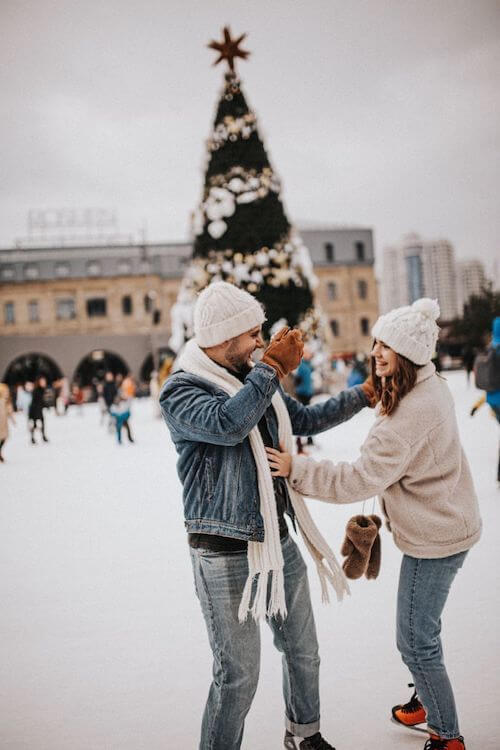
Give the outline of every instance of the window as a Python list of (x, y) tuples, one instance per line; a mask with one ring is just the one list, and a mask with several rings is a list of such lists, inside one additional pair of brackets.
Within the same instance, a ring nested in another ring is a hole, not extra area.
[(39, 274), (39, 269), (37, 265), (33, 264), (29, 264), (24, 267), (24, 275), (26, 279), (34, 279), (38, 278)]
[(70, 265), (67, 263), (57, 263), (55, 269), (55, 273), (57, 277), (68, 277), (70, 273)]
[(15, 315), (14, 302), (6, 302), (4, 305), (4, 321), (6, 325), (10, 325), (15, 323)]
[(139, 273), (148, 274), (151, 272), (151, 264), (149, 260), (147, 259), (141, 259), (140, 263), (139, 264)]
[(355, 245), (357, 261), (364, 261), (365, 259), (365, 247), (364, 242), (356, 242)]
[(328, 299), (331, 300), (335, 300), (337, 297), (337, 284), (334, 282), (328, 282), (327, 285), (327, 291)]
[(56, 316), (58, 320), (70, 320), (76, 318), (76, 311), (75, 302), (74, 298), (64, 298), (56, 300)]
[(1, 274), (1, 278), (4, 280), (9, 280), (14, 278), (15, 276), (15, 271), (13, 266), (9, 266), (2, 268)]
[(412, 255), (407, 257), (406, 258), (406, 271), (408, 286), (409, 302), (411, 304), (418, 299), (424, 296), (423, 271), (421, 255)]
[(330, 242), (328, 242), (324, 244), (325, 255), (327, 262), (333, 262), (334, 260), (334, 245)]
[(331, 320), (330, 321), (330, 325), (331, 331), (334, 337), (340, 336), (339, 335), (339, 325), (337, 320), (333, 319)]
[(28, 316), (30, 322), (39, 322), (39, 305), (37, 300), (33, 300), (28, 302)]
[(131, 295), (126, 295), (122, 297), (122, 314), (125, 315), (131, 315), (133, 307), (132, 303), (132, 299)]
[(100, 262), (96, 261), (91, 261), (87, 263), (87, 272), (89, 276), (97, 276), (101, 274), (101, 266)]
[(367, 297), (367, 282), (364, 280), (358, 280), (357, 285), (358, 291), (358, 295), (360, 299), (366, 299)]
[(370, 332), (370, 328), (369, 319), (364, 317), (360, 319), (360, 324), (361, 334), (364, 336), (368, 336)]
[(107, 312), (107, 302), (106, 298), (91, 298), (86, 301), (87, 317), (102, 317), (106, 316)]

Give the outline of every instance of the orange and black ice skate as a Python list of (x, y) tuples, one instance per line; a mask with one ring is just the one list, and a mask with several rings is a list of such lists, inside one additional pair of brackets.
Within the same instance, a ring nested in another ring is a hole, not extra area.
[[(419, 699), (415, 690), (409, 701), (405, 704), (396, 705), (392, 709), (392, 721), (398, 724), (406, 727), (410, 729), (427, 733), (427, 728), (418, 726), (426, 721), (426, 713), (424, 708)], [(413, 683), (409, 683), (408, 687), (414, 687)]]

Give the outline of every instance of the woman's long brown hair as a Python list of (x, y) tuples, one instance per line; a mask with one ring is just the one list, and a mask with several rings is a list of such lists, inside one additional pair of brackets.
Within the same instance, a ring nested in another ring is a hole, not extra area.
[(419, 367), (403, 356), (396, 353), (396, 368), (393, 375), (385, 379), (385, 385), (383, 385), (382, 379), (376, 375), (375, 358), (371, 356), (371, 374), (377, 398), (381, 403), (380, 414), (388, 416), (394, 412), (403, 397), (412, 390), (415, 385)]

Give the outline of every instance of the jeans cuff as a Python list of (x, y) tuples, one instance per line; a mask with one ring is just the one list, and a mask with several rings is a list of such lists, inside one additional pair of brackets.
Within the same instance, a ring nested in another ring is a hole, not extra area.
[(452, 733), (439, 731), (434, 729), (427, 724), (427, 731), (431, 734), (445, 740), (460, 739), (463, 737), (458, 733), (454, 732)]
[(289, 718), (285, 716), (285, 727), (287, 731), (288, 731), (296, 737), (307, 738), (312, 736), (318, 732), (320, 728), (320, 723), (319, 719), (314, 722), (306, 724), (301, 724), (292, 722)]

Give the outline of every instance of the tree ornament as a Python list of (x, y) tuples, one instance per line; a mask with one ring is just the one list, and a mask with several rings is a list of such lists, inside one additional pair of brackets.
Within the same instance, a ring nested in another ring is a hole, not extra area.
[(235, 68), (234, 63), (235, 58), (239, 57), (246, 60), (250, 54), (248, 51), (242, 50), (239, 46), (246, 36), (246, 34), (243, 34), (236, 39), (232, 39), (230, 29), (227, 25), (223, 29), (223, 36), (224, 38), (222, 42), (217, 42), (213, 40), (208, 44), (208, 47), (220, 53), (219, 56), (213, 64), (214, 66), (224, 60), (226, 60), (231, 71), (234, 73)]

